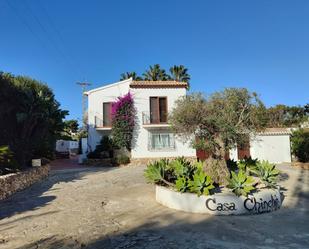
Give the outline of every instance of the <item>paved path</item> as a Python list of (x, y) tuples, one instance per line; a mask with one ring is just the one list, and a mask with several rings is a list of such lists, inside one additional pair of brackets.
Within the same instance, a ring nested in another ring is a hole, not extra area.
[(44, 249), (59, 248), (186, 248), (213, 248), (220, 249), (258, 248), (262, 249), (273, 248), (309, 248), (309, 170), (293, 169), (288, 166), (280, 166), (283, 171), (281, 185), (286, 188), (283, 206), (279, 211), (260, 215), (223, 217), (195, 214), (190, 214), (169, 209), (156, 203), (154, 197), (154, 187), (145, 183), (142, 174), (145, 167), (137, 167), (77, 169), (54, 171), (46, 181), (39, 183), (7, 200), (0, 203), (0, 249), (25, 249), (40, 248)]
[(51, 169), (52, 170), (72, 169), (85, 168), (83, 165), (78, 164), (78, 158), (79, 157), (75, 156), (68, 159), (59, 159), (55, 160), (50, 163)]

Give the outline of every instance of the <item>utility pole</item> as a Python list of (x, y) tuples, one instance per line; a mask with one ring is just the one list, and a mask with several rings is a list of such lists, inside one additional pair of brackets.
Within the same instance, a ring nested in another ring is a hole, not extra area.
[(82, 90), (82, 120), (84, 129), (87, 130), (86, 128), (87, 128), (85, 124), (85, 120), (86, 108), (86, 95), (85, 97), (84, 93), (86, 89), (86, 87), (91, 85), (91, 83), (83, 82), (77, 82), (76, 84), (81, 86)]

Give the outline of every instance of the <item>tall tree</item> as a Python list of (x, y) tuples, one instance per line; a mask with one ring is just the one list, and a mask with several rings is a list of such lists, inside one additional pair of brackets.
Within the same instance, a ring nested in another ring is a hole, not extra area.
[(309, 103), (307, 103), (304, 107), (305, 112), (308, 116), (309, 114)]
[(142, 77), (139, 76), (135, 73), (137, 72), (125, 72), (127, 73), (122, 73), (121, 76), (120, 80), (123, 81), (121, 80), (125, 80), (131, 78), (134, 80), (138, 81), (142, 80)]
[(159, 64), (155, 64), (155, 65), (149, 67), (149, 70), (145, 70), (147, 71), (144, 73), (143, 72), (144, 80), (157, 81), (163, 81), (168, 79), (168, 75), (166, 74), (165, 70), (161, 68)]
[(55, 146), (55, 141), (63, 129), (63, 119), (69, 112), (60, 109), (60, 105), (56, 100), (52, 91), (48, 86), (28, 77), (20, 76), (15, 76), (5, 73), (0, 73), (0, 136), (0, 145), (8, 145), (13, 152), (21, 168), (28, 165), (32, 157), (48, 157), (53, 153)]
[(273, 107), (271, 107), (267, 109), (268, 127), (297, 127), (301, 125), (304, 122), (308, 121), (309, 117), (309, 112), (306, 108), (306, 106), (288, 106), (280, 104)]
[(63, 139), (70, 140), (74, 140), (75, 137), (77, 137), (77, 134), (79, 130), (79, 125), (77, 120), (73, 119), (69, 120), (65, 120), (64, 123), (64, 128), (60, 138)]
[(265, 108), (262, 102), (260, 101), (255, 93), (250, 93), (247, 89), (239, 88), (228, 88), (221, 92), (217, 92), (206, 98), (201, 94), (192, 94), (180, 99), (176, 102), (176, 106), (169, 117), (170, 122), (177, 135), (183, 138), (187, 141), (191, 139), (194, 147), (198, 149), (202, 149), (209, 152), (210, 158), (205, 161), (205, 169), (210, 176), (218, 183), (226, 183), (229, 172), (226, 163), (224, 159), (226, 152), (236, 144), (240, 144), (244, 142), (249, 133), (254, 133), (259, 130), (262, 130), (266, 123), (263, 117), (265, 112)]
[(170, 79), (181, 82), (185, 82), (189, 83), (190, 79), (190, 75), (188, 73), (188, 69), (186, 68), (182, 65), (176, 66), (178, 65), (175, 65), (169, 69), (170, 73), (169, 78)]

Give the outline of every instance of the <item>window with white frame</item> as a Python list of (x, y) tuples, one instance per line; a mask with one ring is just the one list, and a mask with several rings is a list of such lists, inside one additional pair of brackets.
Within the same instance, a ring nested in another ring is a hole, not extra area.
[(175, 140), (174, 135), (173, 133), (165, 132), (150, 132), (149, 135), (149, 149), (152, 150), (168, 150), (175, 149)]

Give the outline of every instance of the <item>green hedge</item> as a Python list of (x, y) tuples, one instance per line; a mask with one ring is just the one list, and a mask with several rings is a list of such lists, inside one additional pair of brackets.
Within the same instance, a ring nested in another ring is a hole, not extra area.
[(292, 148), (292, 152), (297, 158), (300, 162), (309, 162), (309, 130), (299, 129), (301, 130), (294, 131), (291, 138)]

